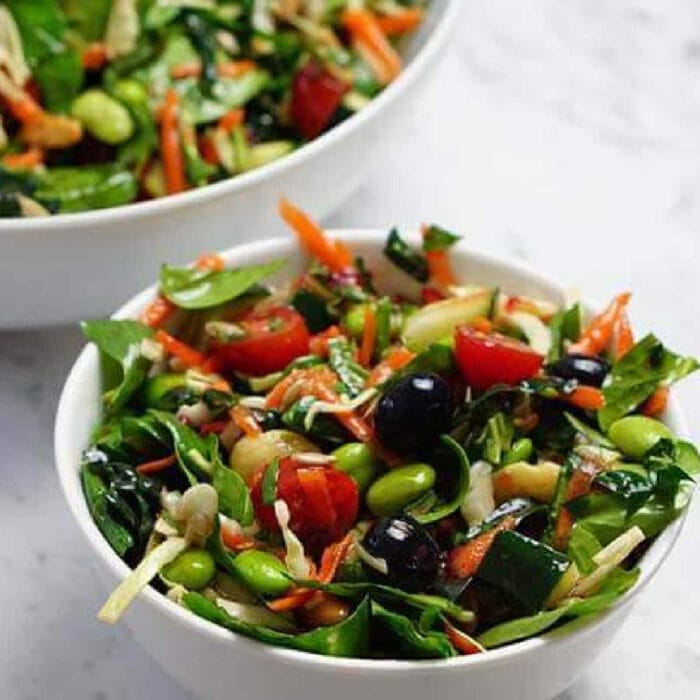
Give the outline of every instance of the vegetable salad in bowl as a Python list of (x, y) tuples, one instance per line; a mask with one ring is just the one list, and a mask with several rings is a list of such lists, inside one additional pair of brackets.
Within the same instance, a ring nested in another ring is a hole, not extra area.
[(401, 44), (422, 24), (424, 3), (390, 0), (362, 3), (301, 0), (96, 0), (87, 4), (71, 0), (9, 0), (0, 6), (0, 217), (34, 216), (99, 209), (177, 193), (247, 172), (286, 155), (364, 107), (402, 72)]
[(697, 361), (676, 355), (651, 334), (635, 339), (628, 320), (629, 294), (620, 294), (601, 314), (587, 319), (580, 304), (562, 307), (548, 300), (509, 294), (507, 289), (455, 278), (449, 254), (459, 237), (437, 225), (424, 226), (421, 248), (410, 246), (395, 229), (388, 234), (383, 253), (396, 278), (412, 279), (413, 294), (400, 294), (341, 241), (331, 239), (299, 209), (283, 200), (279, 209), (311, 259), (303, 273), (273, 287), (266, 280), (283, 275), (284, 260), (231, 269), (216, 255), (202, 256), (191, 268), (162, 267), (159, 291), (139, 319), (85, 322), (84, 333), (100, 350), (104, 377), (103, 416), (81, 465), (82, 486), (90, 514), (113, 550), (134, 569), (107, 600), (98, 617), (115, 623), (141, 589), (149, 584), (195, 615), (241, 635), (276, 646), (337, 657), (432, 659), (475, 654), (593, 618), (635, 585), (639, 561), (655, 537), (685, 512), (700, 466), (697, 448), (674, 435), (662, 420), (671, 384), (697, 369)]

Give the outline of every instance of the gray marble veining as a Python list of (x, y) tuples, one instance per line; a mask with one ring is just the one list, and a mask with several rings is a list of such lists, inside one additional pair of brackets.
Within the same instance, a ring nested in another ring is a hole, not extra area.
[[(372, 178), (328, 223), (340, 225), (415, 225), (429, 218), (460, 230), (474, 246), (507, 253), (556, 274), (593, 297), (604, 298), (625, 287), (634, 290), (633, 320), (640, 329), (652, 328), (681, 352), (700, 354), (700, 267), (698, 245), (700, 216), (700, 5), (694, 0), (582, 0), (524, 3), (517, 0), (468, 0), (449, 49), (419, 107), (407, 114), (388, 138), (394, 141), (393, 157), (378, 164)], [(62, 500), (52, 466), (52, 419), (61, 383), (81, 343), (76, 329), (0, 334), (0, 433), (2, 485), (0, 492), (0, 597), (3, 602), (0, 630), (0, 696), (3, 700), (140, 698), (184, 700), (188, 697), (133, 644), (124, 628), (106, 628), (93, 619), (100, 602), (90, 567), (91, 557)], [(679, 544), (610, 647), (587, 674), (559, 700), (684, 699), (700, 695), (700, 605), (698, 601), (700, 506), (694, 505)], [(691, 431), (700, 438), (700, 381), (696, 378), (677, 392), (687, 407)]]

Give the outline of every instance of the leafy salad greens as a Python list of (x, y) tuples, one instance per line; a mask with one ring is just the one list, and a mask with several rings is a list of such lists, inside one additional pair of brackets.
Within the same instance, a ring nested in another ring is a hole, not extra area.
[(633, 587), (639, 575), (638, 562), (654, 538), (682, 514), (690, 501), (700, 466), (697, 448), (673, 434), (662, 421), (670, 385), (697, 369), (699, 363), (671, 352), (652, 334), (635, 339), (627, 319), (628, 294), (619, 295), (599, 316), (585, 320), (579, 304), (569, 308), (456, 279), (449, 259), (456, 235), (436, 226), (425, 227), (422, 249), (411, 248), (396, 231), (389, 232), (385, 254), (400, 274), (418, 281), (416, 298), (392, 297), (342, 242), (332, 240), (305, 214), (283, 200), (279, 208), (311, 258), (305, 273), (292, 284), (271, 288), (265, 280), (283, 269), (284, 261), (228, 270), (219, 256), (205, 256), (187, 269), (162, 266), (159, 293), (138, 320), (91, 321), (83, 325), (85, 336), (100, 349), (103, 371), (103, 416), (81, 465), (85, 497), (95, 523), (117, 554), (135, 568), (100, 610), (100, 619), (114, 623), (141, 589), (150, 584), (199, 617), (260, 642), (318, 654), (374, 658), (432, 659), (474, 654), (594, 618)]
[(281, 158), (363, 108), (402, 72), (401, 48), (423, 21), (425, 2), (410, 0), (295, 2), (255, 0), (7, 0), (0, 5), (0, 217), (38, 216), (105, 208), (180, 192), (244, 173)]

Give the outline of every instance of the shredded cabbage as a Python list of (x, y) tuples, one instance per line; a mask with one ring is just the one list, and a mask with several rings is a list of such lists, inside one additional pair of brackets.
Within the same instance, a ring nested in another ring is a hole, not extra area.
[(289, 527), (290, 515), (289, 509), (285, 501), (280, 499), (275, 501), (274, 506), (274, 511), (284, 539), (286, 550), (285, 563), (291, 575), (296, 578), (301, 579), (307, 578), (310, 574), (310, 566), (305, 554), (304, 548), (301, 542)]

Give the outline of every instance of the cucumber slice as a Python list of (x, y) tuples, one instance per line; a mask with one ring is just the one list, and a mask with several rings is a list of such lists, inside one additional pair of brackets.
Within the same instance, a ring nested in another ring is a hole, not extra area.
[(431, 344), (437, 342), (447, 336), (451, 337), (457, 326), (468, 322), (479, 316), (487, 317), (491, 308), (494, 294), (493, 290), (482, 289), (469, 296), (452, 298), (430, 304), (418, 310), (407, 319), (404, 326), (402, 337), (404, 344), (412, 350), (418, 352), (425, 350)]
[(502, 531), (497, 536), (477, 571), (477, 577), (498, 588), (523, 606), (525, 613), (532, 614), (542, 609), (557, 584), (569, 566), (570, 562), (567, 556), (542, 543), (513, 531)]
[(523, 333), (531, 347), (537, 352), (543, 356), (547, 356), (550, 350), (552, 342), (552, 334), (550, 329), (538, 318), (532, 314), (519, 311), (506, 315), (506, 321)]

